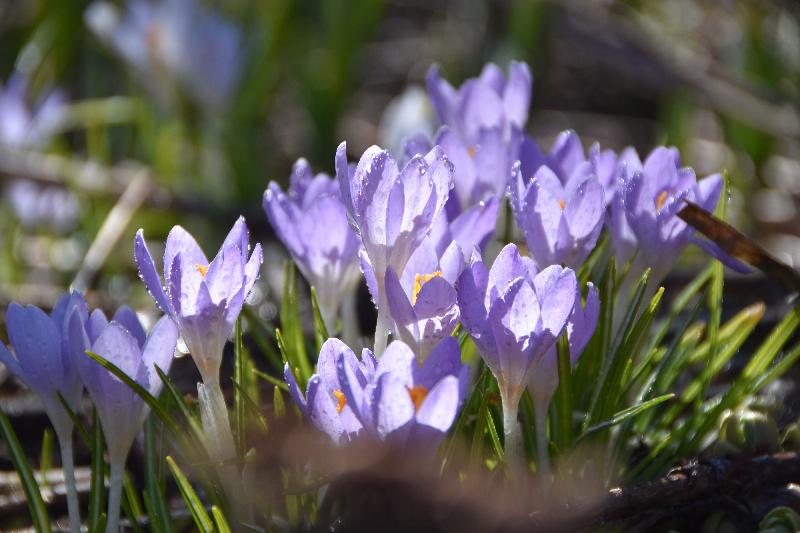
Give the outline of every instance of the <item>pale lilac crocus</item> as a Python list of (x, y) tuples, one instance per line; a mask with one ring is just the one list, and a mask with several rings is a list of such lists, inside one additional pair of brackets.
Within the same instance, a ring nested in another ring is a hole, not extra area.
[[(688, 200), (711, 212), (718, 202), (723, 183), (722, 175), (715, 174), (698, 181), (693, 170), (688, 167), (681, 167), (679, 154), (676, 148), (659, 147), (654, 150), (640, 167), (633, 153), (628, 156), (622, 184), (621, 199), (612, 209), (612, 237), (618, 253), (631, 254), (633, 248), (636, 254), (628, 278), (634, 278), (648, 267), (652, 269), (650, 284), (653, 288), (664, 279), (682, 250), (690, 243), (696, 244), (731, 268), (744, 272), (750, 271), (746, 266), (731, 258), (713, 243), (695, 236), (695, 230), (676, 215)], [(623, 211), (625, 220), (620, 220)], [(635, 249), (632, 240), (635, 236)]]
[(467, 391), (469, 376), (469, 368), (461, 362), (459, 345), (455, 338), (447, 337), (435, 346), (424, 363), (419, 364), (411, 347), (399, 341), (394, 341), (388, 346), (372, 374), (365, 381), (355, 365), (347, 364), (346, 358), (339, 358), (337, 365), (338, 378), (346, 403), (363, 426), (365, 436), (424, 453), (433, 453), (455, 420)]
[(127, 63), (158, 97), (168, 100), (176, 88), (204, 109), (219, 109), (227, 104), (239, 80), (242, 64), (241, 31), (235, 26), (193, 0), (128, 0), (124, 14), (108, 2), (96, 2), (90, 5), (85, 14), (87, 25), (99, 38)]
[(121, 307), (109, 321), (100, 309), (86, 315), (86, 309), (74, 310), (69, 317), (69, 347), (72, 358), (93, 401), (103, 430), (109, 457), (110, 481), (106, 533), (112, 533), (118, 531), (118, 526), (125, 461), (135, 438), (149, 413), (149, 409), (141, 398), (127, 385), (87, 355), (85, 351), (91, 351), (112, 363), (154, 396), (159, 396), (163, 384), (156, 371), (156, 365), (165, 372), (169, 371), (178, 340), (178, 328), (169, 316), (164, 316), (155, 325), (149, 335), (145, 335), (144, 329), (133, 311), (127, 307)]
[(310, 285), (314, 286), (322, 317), (329, 332), (336, 331), (336, 321), (344, 301), (353, 298), (353, 292), (360, 278), (358, 259), (360, 240), (350, 225), (337, 182), (324, 174), (314, 176), (306, 160), (300, 159), (294, 165), (288, 190), (285, 194), (275, 182), (270, 183), (263, 196), (263, 207), (276, 234), (287, 248), (298, 267)]
[[(134, 253), (140, 276), (157, 305), (175, 321), (203, 380), (198, 386), (201, 415), (209, 454), (214, 461), (227, 461), (235, 455), (235, 449), (225, 402), (220, 386), (219, 373), (225, 344), (232, 332), (245, 300), (257, 279), (263, 258), (260, 243), (256, 245), (249, 257), (249, 234), (243, 216), (233, 226), (213, 260), (209, 261), (193, 237), (183, 227), (175, 226), (169, 233), (165, 247), (163, 269), (166, 287), (165, 291), (141, 230), (137, 232), (134, 243)], [(235, 490), (234, 467), (227, 467), (228, 472), (224, 477), (228, 489)]]
[(471, 335), (485, 362), (498, 382), (504, 412), (505, 452), (510, 467), (514, 470), (524, 468), (523, 452), (517, 419), (518, 405), (534, 365), (547, 354), (566, 326), (574, 306), (577, 281), (573, 270), (556, 265), (550, 266), (538, 273), (531, 259), (521, 256), (513, 243), (503, 248), (488, 272), (482, 261), (476, 260), (463, 271), (456, 285), (462, 324)]
[(394, 338), (403, 341), (412, 348), (419, 361), (423, 362), (434, 347), (444, 338), (452, 333), (459, 321), (459, 312), (455, 290), (453, 286), (465, 265), (464, 256), (458, 245), (454, 240), (440, 255), (436, 250), (431, 239), (425, 239), (409, 260), (403, 272), (399, 274), (388, 267), (385, 280), (388, 305), (393, 324)]
[(402, 272), (409, 258), (430, 231), (435, 220), (442, 211), (450, 190), (452, 166), (439, 146), (424, 155), (416, 155), (401, 169), (390, 154), (374, 145), (364, 153), (355, 169), (349, 167), (346, 156), (346, 144), (342, 143), (336, 151), (336, 172), (346, 209), (361, 238), (363, 247), (376, 278), (378, 314), (374, 351), (379, 356), (385, 347), (390, 326), (388, 307), (386, 303), (384, 277), (389, 266), (396, 272)]
[(7, 332), (10, 343), (8, 348), (0, 342), (0, 363), (38, 395), (53, 426), (59, 443), (67, 493), (67, 500), (71, 531), (78, 532), (81, 525), (79, 503), (75, 483), (72, 443), (73, 421), (59, 400), (59, 394), (74, 413), (78, 412), (83, 388), (79, 372), (68, 351), (67, 334), (67, 318), (77, 309), (85, 312), (86, 303), (79, 293), (68, 293), (61, 297), (50, 315), (35, 306), (24, 307), (12, 302), (6, 312)]
[(329, 436), (336, 444), (345, 444), (354, 440), (362, 431), (363, 426), (353, 412), (344, 395), (337, 368), (340, 363), (349, 367), (351, 374), (355, 375), (360, 382), (364, 383), (372, 379), (377, 363), (372, 353), (368, 349), (364, 349), (360, 360), (348, 346), (338, 339), (330, 338), (323, 344), (317, 362), (315, 374), (310, 377), (304, 397), (288, 364), (284, 367), (284, 377), (289, 389), (290, 394), (303, 415), (318, 429)]
[(594, 247), (605, 222), (606, 214), (603, 189), (596, 177), (591, 174), (562, 182), (552, 168), (542, 165), (535, 173), (530, 181), (526, 183), (521, 169), (518, 165), (510, 189), (511, 204), (517, 224), (523, 231), (529, 249), (537, 266), (541, 268), (555, 263), (578, 269)]

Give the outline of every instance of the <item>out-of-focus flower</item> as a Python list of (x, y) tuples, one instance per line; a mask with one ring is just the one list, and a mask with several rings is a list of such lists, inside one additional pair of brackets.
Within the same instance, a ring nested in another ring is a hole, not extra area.
[(263, 259), (261, 245), (257, 243), (249, 258), (249, 234), (243, 216), (233, 226), (214, 259), (209, 261), (193, 237), (182, 227), (176, 226), (170, 231), (165, 246), (163, 270), (166, 292), (147, 246), (141, 229), (137, 232), (134, 243), (134, 253), (140, 276), (157, 305), (175, 321), (205, 383), (218, 383), (223, 349), (247, 296), (256, 280)]
[(85, 311), (86, 303), (79, 293), (70, 293), (61, 297), (50, 315), (35, 306), (21, 306), (13, 302), (7, 309), (7, 332), (10, 343), (10, 351), (0, 342), (0, 361), (42, 399), (45, 411), (50, 419), (59, 438), (69, 438), (73, 428), (73, 422), (63, 407), (58, 397), (59, 392), (72, 410), (77, 410), (83, 388), (78, 370), (67, 349), (66, 332), (68, 316), (76, 309)]
[(384, 277), (389, 266), (396, 272), (403, 272), (411, 255), (430, 231), (435, 220), (442, 211), (450, 190), (452, 166), (439, 146), (435, 147), (425, 155), (415, 155), (401, 170), (389, 153), (374, 145), (364, 153), (355, 169), (351, 171), (346, 158), (346, 144), (342, 143), (336, 153), (336, 172), (345, 206), (360, 235), (366, 256), (375, 275), (378, 313), (375, 353), (380, 354), (385, 346), (386, 334), (390, 326), (385, 296)]
[(103, 428), (110, 455), (116, 459), (126, 456), (148, 413), (148, 409), (141, 398), (124, 383), (86, 355), (87, 350), (99, 355), (117, 366), (146, 390), (155, 396), (159, 394), (163, 384), (156, 372), (154, 365), (168, 373), (177, 343), (178, 335), (177, 325), (167, 316), (161, 317), (148, 337), (135, 314), (129, 307), (120, 307), (109, 322), (101, 310), (94, 310), (90, 315), (83, 309), (69, 315), (69, 345), (72, 358), (95, 405)]
[(403, 341), (413, 349), (419, 361), (423, 361), (434, 347), (445, 337), (450, 335), (459, 321), (456, 293), (453, 286), (464, 267), (464, 257), (457, 243), (453, 241), (440, 256), (430, 239), (425, 239), (409, 260), (400, 276), (391, 267), (387, 270), (385, 282), (388, 305), (394, 325), (395, 338)]
[(286, 195), (275, 182), (271, 182), (264, 194), (263, 207), (275, 232), (287, 248), (306, 279), (315, 289), (323, 319), (329, 331), (335, 331), (336, 320), (343, 298), (350, 296), (360, 278), (358, 268), (358, 255), (360, 239), (350, 226), (337, 182), (323, 174), (313, 175), (310, 166), (303, 158), (295, 162), (288, 191)]
[(387, 348), (370, 378), (365, 381), (355, 365), (347, 364), (345, 358), (340, 358), (337, 363), (338, 377), (346, 403), (361, 423), (367, 436), (402, 446), (414, 446), (434, 450), (454, 422), (466, 393), (469, 377), (469, 368), (461, 363), (459, 345), (454, 337), (445, 337), (431, 352), (423, 364), (419, 364), (412, 349), (400, 341), (394, 341)]
[[(576, 291), (573, 309), (566, 326), (569, 347), (570, 365), (575, 365), (595, 331), (599, 316), (599, 300), (596, 288), (589, 282), (585, 306), (582, 302), (580, 291)], [(547, 407), (559, 383), (557, 349), (553, 345), (543, 357), (534, 363), (530, 373), (528, 385), (534, 403)]]
[(362, 424), (353, 412), (344, 395), (337, 368), (339, 364), (347, 366), (352, 374), (363, 384), (372, 379), (377, 364), (372, 353), (364, 348), (360, 361), (348, 346), (338, 339), (330, 338), (322, 346), (317, 363), (316, 372), (308, 381), (306, 393), (304, 397), (288, 364), (284, 367), (284, 378), (289, 387), (290, 394), (302, 413), (321, 431), (325, 433), (337, 444), (343, 444), (351, 441), (357, 437), (363, 428)]
[(438, 66), (432, 66), (427, 76), (428, 91), (433, 105), (442, 123), (447, 125), (455, 131), (461, 139), (469, 145), (477, 144), (481, 131), (495, 128), (499, 128), (503, 137), (507, 137), (513, 128), (523, 130), (527, 121), (531, 97), (532, 77), (527, 63), (512, 61), (509, 66), (509, 73), (507, 79), (499, 67), (492, 63), (486, 64), (479, 77), (466, 80), (457, 90), (449, 83), (440, 77)]
[[(679, 254), (688, 243), (694, 243), (727, 265), (737, 270), (748, 272), (748, 268), (726, 254), (714, 244), (709, 241), (695, 237), (695, 230), (675, 215), (683, 207), (685, 200), (693, 202), (705, 210), (712, 211), (718, 202), (723, 183), (721, 175), (715, 174), (698, 181), (693, 170), (687, 167), (681, 168), (679, 152), (674, 148), (659, 147), (652, 152), (638, 170), (635, 158), (629, 156), (622, 194), (622, 205), (627, 224), (635, 237), (638, 251), (636, 261), (639, 265), (632, 269), (635, 273), (649, 266), (652, 270), (651, 282), (656, 285), (666, 276)], [(629, 237), (623, 234), (614, 236), (614, 244), (627, 242), (625, 250), (630, 248)], [(612, 224), (612, 230), (618, 228)]]
[[(434, 115), (425, 90), (418, 86), (408, 86), (403, 93), (391, 100), (383, 114), (379, 127), (379, 141), (381, 145), (386, 147), (391, 153), (399, 155), (405, 149), (408, 139), (420, 136), (425, 139), (429, 138), (434, 132)], [(417, 153), (426, 153), (430, 148), (420, 152), (415, 151), (411, 156)]]
[(241, 69), (241, 34), (238, 28), (191, 0), (129, 0), (124, 15), (108, 2), (95, 2), (86, 10), (85, 19), (90, 29), (134, 69), (158, 96), (167, 98), (176, 86), (203, 108), (221, 108), (228, 102), (237, 83)]
[(72, 358), (95, 405), (105, 438), (109, 456), (110, 474), (110, 486), (108, 502), (107, 525), (109, 531), (116, 531), (118, 525), (125, 460), (136, 436), (149, 413), (149, 409), (141, 398), (129, 386), (86, 355), (87, 350), (101, 356), (116, 366), (151, 394), (158, 397), (163, 385), (155, 369), (156, 365), (165, 372), (169, 371), (178, 340), (178, 328), (169, 316), (164, 316), (155, 325), (148, 336), (131, 308), (122, 307), (115, 313), (110, 323), (100, 309), (87, 314), (86, 309), (73, 310), (68, 317), (68, 344)]
[[(467, 80), (457, 90), (439, 76), (438, 66), (430, 69), (427, 80), (430, 98), (443, 125), (434, 142), (441, 146), (454, 164), (454, 187), (452, 197), (447, 207), (451, 219), (469, 207), (493, 197), (500, 198), (504, 195), (512, 175), (513, 163), (518, 160), (522, 137), (521, 132), (526, 123), (530, 101), (532, 78), (526, 63), (511, 62), (508, 79), (495, 64), (487, 64), (479, 77)], [(420, 149), (420, 138), (411, 139), (406, 151)]]
[(553, 264), (559, 264), (573, 268), (579, 268), (596, 244), (606, 218), (603, 189), (596, 178), (590, 174), (581, 180), (571, 179), (563, 183), (549, 166), (541, 166), (527, 185), (523, 179), (521, 171), (517, 171), (511, 187), (511, 204), (517, 225), (523, 230), (528, 247), (538, 268)]
[[(0, 85), (0, 145), (21, 149), (43, 149), (64, 116), (64, 95), (59, 91), (55, 90), (43, 96), (37, 104), (31, 106), (27, 83), (23, 76), (17, 73), (10, 77), (5, 88)], [(15, 215), (25, 227), (33, 227), (42, 224), (61, 232), (66, 232), (72, 229), (77, 221), (79, 213), (78, 201), (71, 192), (61, 187), (41, 186), (29, 180), (15, 178), (6, 188), (5, 194)]]

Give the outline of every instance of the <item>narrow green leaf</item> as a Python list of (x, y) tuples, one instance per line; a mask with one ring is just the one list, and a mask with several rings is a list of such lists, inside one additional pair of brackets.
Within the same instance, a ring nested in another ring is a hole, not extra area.
[(311, 297), (314, 320), (315, 332), (316, 352), (319, 353), (324, 343), (330, 336), (321, 314), (317, 298), (315, 287), (311, 286)]
[(194, 414), (184, 398), (177, 389), (172, 381), (169, 377), (158, 365), (154, 365), (157, 374), (164, 386), (164, 390), (168, 396), (178, 408), (186, 422), (189, 426), (192, 438), (199, 444), (203, 441), (204, 437), (203, 431), (197, 416)]
[(280, 355), (273, 344), (275, 340), (274, 331), (266, 327), (264, 323), (252, 308), (248, 306), (243, 306), (243, 314), (248, 322), (249, 331), (252, 339), (255, 341), (268, 363), (278, 372), (282, 371), (283, 365)]
[[(214, 524), (206, 511), (202, 502), (199, 498), (186, 477), (182, 471), (171, 457), (167, 456), (166, 461), (180, 492), (190, 511), (197, 527), (202, 533), (214, 533)], [(233, 498), (237, 495), (229, 495)]]
[(155, 533), (170, 533), (172, 528), (168, 505), (165, 498), (163, 478), (160, 474), (161, 453), (159, 448), (156, 444), (156, 435), (157, 427), (153, 418), (149, 417), (145, 423), (144, 431), (145, 445), (145, 485), (144, 500), (151, 526)]
[(609, 428), (626, 421), (674, 397), (674, 394), (669, 393), (635, 405), (620, 411), (608, 419), (589, 427), (578, 437), (577, 442), (581, 441), (587, 437), (593, 434)]
[(571, 445), (572, 439), (572, 407), (571, 374), (570, 354), (568, 336), (566, 330), (559, 338), (557, 342), (557, 359), (559, 383), (555, 398), (556, 428), (556, 441), (557, 447), (561, 450), (566, 450)]
[(105, 489), (104, 482), (104, 473), (105, 469), (104, 454), (105, 444), (99, 418), (95, 409), (92, 416), (92, 426), (91, 457), (92, 457), (88, 523), (91, 531), (97, 531), (97, 526), (102, 523), (101, 516), (104, 510)]
[[(236, 452), (239, 459), (243, 458), (246, 451), (246, 431), (245, 406), (243, 398), (243, 394), (238, 385), (234, 390), (234, 434), (236, 441)], [(241, 318), (240, 316), (235, 322), (234, 335), (234, 362), (233, 381), (240, 385), (244, 382), (244, 371), (246, 364), (243, 343), (243, 336)]]
[(48, 533), (51, 531), (49, 517), (37, 482), (19, 441), (5, 413), (0, 410), (0, 434), (8, 447), (14, 467), (18, 474), (26, 497), (26, 501), (34, 526), (37, 531)]
[(493, 415), (490, 409), (488, 415), (486, 419), (487, 427), (489, 431), (490, 437), (494, 450), (497, 457), (500, 462), (504, 462), (504, 451), (501, 443), (499, 437)]
[(211, 506), (212, 513), (217, 529), (218, 533), (231, 533), (230, 527), (224, 515), (221, 510), (218, 506)]
[(122, 503), (123, 512), (129, 519), (131, 526), (135, 533), (141, 533), (141, 529), (139, 525), (139, 517), (143, 515), (142, 505), (137, 492), (130, 479), (128, 472), (124, 472), (123, 481), (124, 497)]
[[(245, 416), (248, 412), (254, 419), (258, 421), (259, 425), (264, 432), (264, 433), (268, 432), (268, 424), (266, 419), (261, 413), (259, 408), (236, 381), (232, 380), (231, 382), (235, 389), (241, 396), (243, 404), (243, 409)], [(246, 416), (245, 418), (245, 424), (246, 422)]]
[(43, 432), (41, 448), (40, 454), (39, 469), (41, 473), (42, 482), (41, 486), (45, 487), (49, 484), (47, 480), (47, 474), (52, 468), (52, 463), (54, 440), (54, 436), (49, 427), (46, 427)]
[(298, 296), (294, 263), (288, 259), (285, 266), (284, 291), (280, 314), (283, 349), (287, 359), (293, 367), (299, 367), (304, 384), (312, 374), (311, 366), (306, 351), (302, 328), (302, 323), (299, 313)]
[(288, 386), (283, 380), (274, 377), (264, 372), (262, 372), (256, 369), (251, 369), (251, 373), (267, 382), (272, 385), (278, 387), (282, 390), (288, 392)]
[(286, 406), (282, 395), (279, 387), (275, 386), (273, 390), (273, 402), (274, 414), (276, 419), (282, 418), (285, 414), (286, 410)]

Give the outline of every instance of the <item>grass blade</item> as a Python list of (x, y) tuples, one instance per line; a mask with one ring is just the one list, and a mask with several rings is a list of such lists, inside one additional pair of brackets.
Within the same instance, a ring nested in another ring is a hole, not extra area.
[[(169, 468), (172, 473), (181, 494), (190, 512), (199, 531), (203, 533), (214, 533), (214, 525), (203, 504), (192, 487), (185, 475), (172, 458), (173, 457), (167, 456), (166, 461)], [(235, 497), (234, 494), (229, 496)]]
[(231, 533), (231, 529), (220, 508), (216, 506), (212, 506), (212, 513), (217, 529), (218, 533)]
[(105, 465), (103, 453), (104, 451), (104, 439), (98, 416), (96, 410), (93, 410), (92, 423), (91, 458), (92, 457), (88, 523), (92, 532), (101, 521), (101, 515), (104, 511), (104, 502), (105, 496), (104, 477)]
[(556, 441), (558, 449), (565, 450), (569, 447), (572, 441), (572, 407), (571, 374), (570, 353), (567, 332), (564, 332), (559, 338), (557, 342), (557, 359), (559, 384), (555, 397), (556, 427)]
[(316, 350), (318, 354), (321, 350), (322, 346), (329, 337), (329, 333), (322, 317), (317, 298), (315, 287), (311, 286), (311, 299), (314, 319)]
[(674, 394), (670, 393), (643, 402), (622, 410), (615, 414), (610, 418), (588, 428), (577, 438), (578, 442), (593, 434), (609, 428), (631, 419), (644, 412), (655, 407), (660, 404), (674, 397)]
[(47, 509), (42, 498), (39, 486), (35, 479), (34, 475), (23, 449), (5, 413), (0, 410), (0, 432), (9, 449), (12, 462), (18, 474), (26, 497), (26, 501), (34, 526), (37, 531), (48, 533), (51, 531)]

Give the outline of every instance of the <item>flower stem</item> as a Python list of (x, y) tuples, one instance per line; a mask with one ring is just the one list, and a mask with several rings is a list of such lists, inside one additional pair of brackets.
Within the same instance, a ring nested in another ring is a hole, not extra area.
[(57, 433), (60, 449), (62, 469), (63, 471), (67, 497), (67, 502), (70, 526), (71, 533), (79, 533), (81, 527), (80, 510), (75, 478), (72, 442), (72, 431), (67, 434)]
[(548, 401), (535, 398), (533, 401), (534, 405), (538, 462), (537, 467), (537, 471), (541, 480), (543, 485), (547, 485), (550, 477), (549, 445), (547, 431)]
[(379, 358), (385, 350), (387, 345), (390, 326), (390, 320), (388, 314), (385, 310), (386, 306), (385, 304), (378, 312), (375, 335), (373, 352), (376, 358)]
[(110, 482), (108, 506), (106, 529), (106, 533), (119, 533), (119, 523), (125, 461), (125, 457), (119, 458), (109, 454)]
[(524, 478), (525, 464), (521, 430), (520, 425), (517, 419), (518, 412), (519, 398), (509, 398), (509, 394), (501, 392), (501, 398), (503, 411), (504, 435), (504, 454), (509, 473), (509, 477), (513, 480), (517, 479)]

